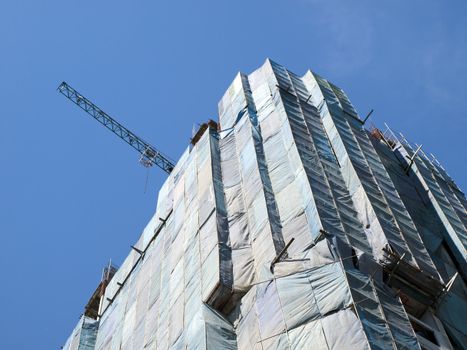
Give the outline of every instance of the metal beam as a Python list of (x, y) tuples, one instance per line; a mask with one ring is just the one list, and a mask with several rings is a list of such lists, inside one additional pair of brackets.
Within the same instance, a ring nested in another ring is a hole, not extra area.
[(147, 142), (143, 140), (114, 119), (81, 94), (74, 89), (65, 82), (62, 82), (58, 88), (58, 91), (107, 128), (139, 152), (141, 155), (140, 161), (144, 166), (148, 167), (156, 165), (169, 174), (170, 174), (175, 165), (170, 159), (162, 154)]

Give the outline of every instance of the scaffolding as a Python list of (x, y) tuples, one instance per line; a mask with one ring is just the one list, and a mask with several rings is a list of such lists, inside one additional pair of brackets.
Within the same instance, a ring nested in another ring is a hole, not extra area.
[(131, 249), (128, 256), (101, 293), (94, 349), (305, 349), (447, 349), (462, 348), (467, 332), (463, 316), (467, 311), (465, 296), (465, 197), (440, 165), (427, 157), (421, 147), (414, 147), (387, 127), (382, 131), (366, 123), (371, 113), (362, 119), (342, 89), (310, 71), (301, 77), (268, 59), (263, 66), (249, 75), (239, 73), (219, 103), (219, 121), (202, 124), (160, 190), (155, 214)]

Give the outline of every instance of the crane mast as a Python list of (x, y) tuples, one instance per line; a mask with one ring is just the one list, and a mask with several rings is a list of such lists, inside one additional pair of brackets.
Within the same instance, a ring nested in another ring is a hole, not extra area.
[(107, 128), (135, 149), (141, 154), (140, 161), (144, 166), (149, 167), (156, 165), (167, 173), (170, 174), (175, 165), (169, 158), (165, 156), (147, 142), (143, 140), (111, 117), (93, 103), (70, 86), (66, 82), (62, 82), (58, 88), (58, 91)]

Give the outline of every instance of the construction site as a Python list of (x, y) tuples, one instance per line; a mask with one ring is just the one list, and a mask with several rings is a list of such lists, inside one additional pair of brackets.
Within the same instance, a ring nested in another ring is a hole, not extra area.
[(215, 349), (243, 350), (296, 349), (410, 349), (428, 350), (467, 348), (467, 201), (465, 195), (434, 156), (385, 124), (377, 127), (371, 124), (371, 112), (360, 115), (342, 89), (310, 70), (300, 76), (269, 59), (251, 74), (238, 73), (218, 104), (218, 120), (208, 120), (197, 129), (182, 156), (175, 162), (126, 128), (65, 82), (59, 86), (59, 92), (139, 152), (143, 166), (156, 166), (168, 175), (159, 191), (156, 210), (137, 242), (128, 242), (131, 247), (126, 258), (119, 267), (110, 264), (106, 266), (77, 323), (62, 348), (66, 350)]

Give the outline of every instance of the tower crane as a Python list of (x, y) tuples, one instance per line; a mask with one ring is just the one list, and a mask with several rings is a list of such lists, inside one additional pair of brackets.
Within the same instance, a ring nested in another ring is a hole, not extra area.
[(171, 160), (145, 141), (133, 133), (102, 110), (93, 103), (70, 86), (66, 82), (62, 82), (58, 87), (58, 91), (111, 131), (135, 149), (141, 154), (140, 159), (140, 163), (147, 167), (150, 167), (156, 165), (167, 173), (170, 174), (175, 165)]

